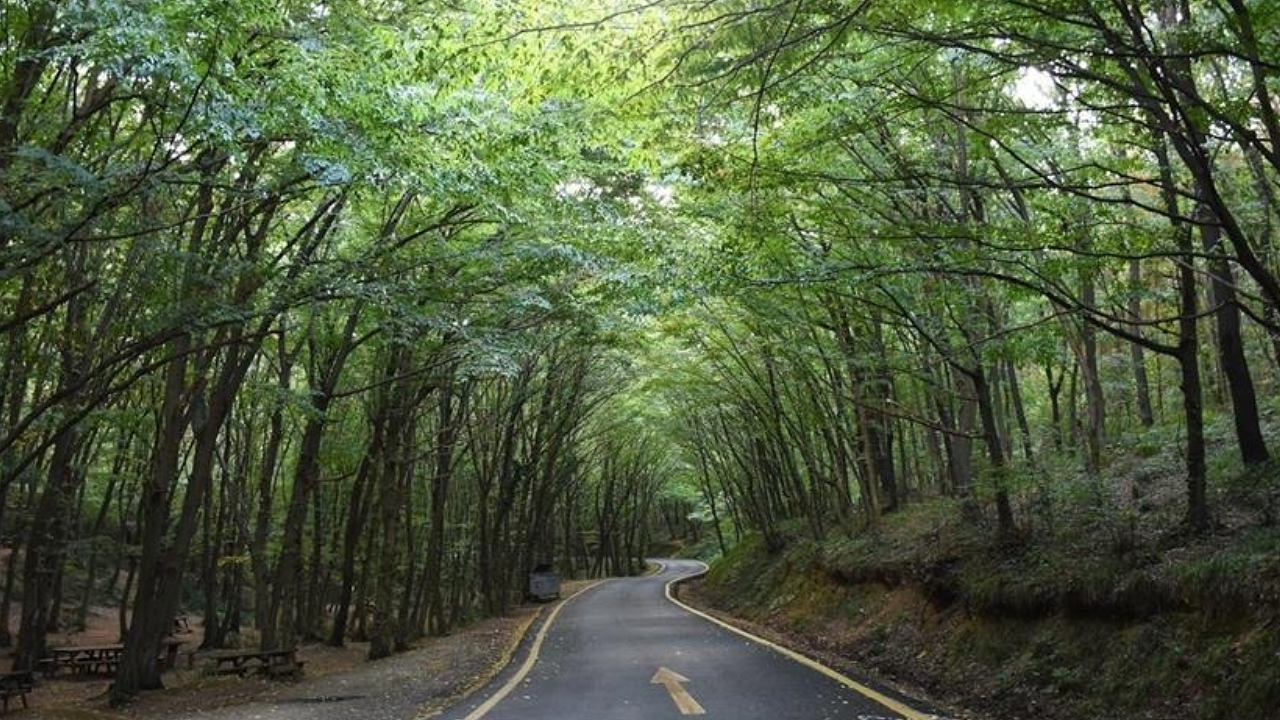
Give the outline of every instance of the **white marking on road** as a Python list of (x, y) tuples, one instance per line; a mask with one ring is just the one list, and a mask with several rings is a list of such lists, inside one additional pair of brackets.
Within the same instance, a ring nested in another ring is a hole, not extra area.
[(651, 684), (660, 684), (665, 687), (682, 715), (698, 715), (705, 714), (705, 710), (685, 689), (682, 684), (690, 681), (689, 679), (665, 667), (659, 667), (651, 680)]
[(482, 704), (466, 716), (463, 720), (480, 720), (522, 683), (537, 661), (541, 647), (549, 631), (561, 610), (570, 602), (595, 587), (606, 581), (602, 580), (591, 584), (558, 604), (548, 616), (537, 634), (527, 657), (515, 674), (497, 691)]
[(857, 692), (867, 698), (900, 715), (907, 720), (931, 720), (937, 716), (923, 714), (905, 704), (852, 679), (814, 659), (755, 635), (690, 606), (675, 598), (672, 589), (677, 582), (707, 573), (709, 566), (705, 563), (695, 560), (702, 566), (702, 571), (694, 575), (681, 576), (668, 582), (665, 587), (665, 595), (668, 601), (689, 612), (751, 641), (769, 648)]

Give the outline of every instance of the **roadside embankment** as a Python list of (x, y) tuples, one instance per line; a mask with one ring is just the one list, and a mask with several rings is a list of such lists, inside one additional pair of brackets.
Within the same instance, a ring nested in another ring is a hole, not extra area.
[(1105, 541), (1088, 544), (1058, 533), (1053, 540), (1001, 544), (955, 520), (961, 516), (951, 504), (918, 505), (888, 518), (875, 533), (829, 536), (820, 542), (794, 536), (783, 550), (771, 554), (759, 540), (748, 538), (713, 565), (706, 579), (688, 584), (681, 598), (741, 619), (751, 626), (891, 683), (918, 689), (940, 701), (1003, 720), (1275, 720), (1280, 714), (1280, 538), (1275, 528), (1259, 528), (1206, 538), (1164, 537), (1119, 548)]

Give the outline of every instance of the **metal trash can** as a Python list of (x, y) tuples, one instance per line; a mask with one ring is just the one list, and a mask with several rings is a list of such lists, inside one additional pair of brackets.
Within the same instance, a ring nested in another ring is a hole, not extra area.
[(550, 564), (542, 564), (535, 567), (529, 575), (528, 586), (528, 597), (533, 600), (540, 601), (548, 601), (560, 599), (560, 576), (555, 572)]

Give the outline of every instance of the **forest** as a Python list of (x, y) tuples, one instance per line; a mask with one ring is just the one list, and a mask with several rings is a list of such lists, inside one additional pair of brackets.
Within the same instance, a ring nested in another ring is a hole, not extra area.
[(1268, 0), (607, 0), (422, 0), (0, 0), (0, 639), (18, 669), (34, 667), (55, 630), (82, 625), (92, 606), (117, 608), (125, 654), (110, 690), (118, 702), (163, 685), (156, 653), (180, 613), (200, 615), (205, 649), (234, 645), (249, 627), (262, 648), (367, 640), (371, 660), (520, 603), (530, 569), (549, 562), (568, 578), (640, 573), (654, 549), (723, 554), (748, 537), (773, 553), (801, 539), (857, 538), (875, 553), (889, 523), (919, 507), (933, 537), (957, 526), (985, 551), (1014, 555), (1069, 542), (1146, 569), (1166, 550), (1249, 543), (1228, 573), (1245, 587), (1201, 601), (1174, 587), (1156, 595), (1199, 608), (1233, 602), (1264, 615), (1280, 605), (1280, 481), (1275, 460), (1280, 404), (1280, 5)]

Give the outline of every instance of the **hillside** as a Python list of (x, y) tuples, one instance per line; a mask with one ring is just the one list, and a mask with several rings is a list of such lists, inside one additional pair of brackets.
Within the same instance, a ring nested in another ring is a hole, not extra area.
[[(713, 565), (707, 579), (688, 589), (694, 600), (772, 630), (791, 642), (850, 661), (870, 674), (922, 688), (945, 701), (1003, 720), (1089, 718), (1164, 720), (1271, 720), (1280, 712), (1280, 676), (1275, 672), (1280, 638), (1280, 528), (1251, 522), (1249, 506), (1224, 492), (1224, 520), (1210, 536), (1147, 532), (1164, 508), (1144, 503), (1141, 510), (1061, 497), (1052, 507), (1057, 521), (1016, 544), (993, 542), (981, 526), (962, 523), (962, 511), (950, 500), (927, 501), (886, 516), (878, 531), (851, 535), (835, 532), (820, 540), (791, 532), (783, 549), (770, 553), (758, 536), (749, 536)], [(1153, 492), (1168, 483), (1149, 473), (1157, 458), (1121, 476), (1120, 487), (1142, 478)]]

